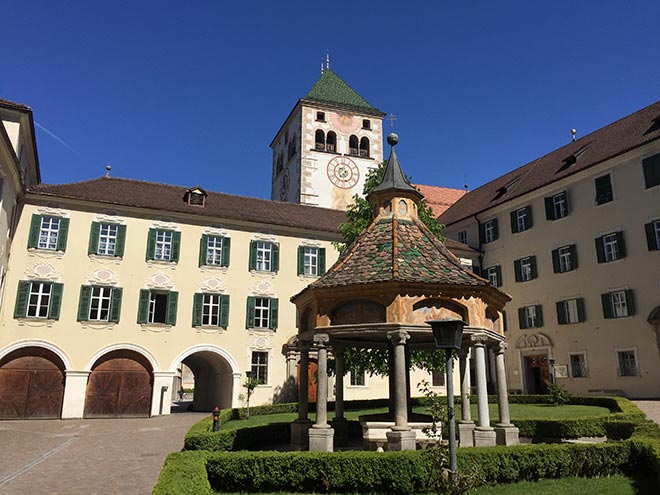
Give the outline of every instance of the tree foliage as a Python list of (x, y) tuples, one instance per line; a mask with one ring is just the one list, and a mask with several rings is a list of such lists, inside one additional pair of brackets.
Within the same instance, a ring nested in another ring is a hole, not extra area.
[[(347, 222), (341, 224), (339, 228), (344, 238), (344, 242), (335, 242), (334, 246), (342, 253), (349, 247), (370, 224), (373, 218), (372, 207), (366, 198), (382, 180), (386, 164), (382, 162), (378, 167), (372, 169), (367, 173), (362, 196), (355, 194), (353, 198), (353, 203), (347, 208)], [(358, 349), (348, 348), (345, 353), (345, 370), (360, 374), (364, 372), (371, 375), (386, 376), (388, 372), (388, 358), (386, 349)], [(412, 369), (435, 370), (444, 370), (444, 362), (442, 353), (429, 351), (416, 350), (411, 352), (410, 360)], [(444, 227), (437, 220), (427, 203), (424, 199), (418, 203), (418, 214), (419, 218), (433, 234), (442, 240)], [(410, 183), (411, 179), (407, 176), (406, 180)]]

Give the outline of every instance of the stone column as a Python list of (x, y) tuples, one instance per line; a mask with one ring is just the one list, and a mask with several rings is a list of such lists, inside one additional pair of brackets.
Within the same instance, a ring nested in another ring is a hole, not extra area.
[(298, 359), (296, 351), (291, 350), (287, 350), (286, 354), (287, 370), (286, 395), (285, 401), (295, 402), (297, 400), (296, 387), (297, 359)]
[(90, 371), (75, 371), (65, 370), (65, 384), (61, 419), (72, 419), (83, 418), (84, 412), (84, 406), (86, 395), (86, 387)]
[(517, 445), (519, 442), (519, 429), (512, 424), (510, 420), (508, 396), (505, 365), (505, 353), (507, 346), (505, 342), (500, 342), (496, 350), (496, 354), (495, 358), (496, 364), (497, 389), (498, 401), (499, 422), (495, 426), (497, 445)]
[(392, 431), (386, 433), (388, 441), (388, 450), (416, 450), (416, 433), (410, 429), (408, 425), (407, 402), (406, 357), (405, 346), (407, 341), (410, 337), (407, 332), (398, 330), (388, 333), (388, 338), (391, 340), (394, 347), (394, 369), (390, 370), (390, 374), (394, 376), (393, 386), (395, 395), (394, 400), (394, 414), (395, 424), (392, 428)]
[(329, 339), (328, 334), (315, 334), (314, 339), (317, 348), (318, 356), (317, 383), (316, 422), (309, 431), (309, 451), (315, 451), (332, 452), (334, 431), (327, 422), (328, 383), (327, 364), (327, 346)]
[(471, 420), (470, 397), (470, 369), (468, 359), (469, 349), (463, 348), (458, 352), (459, 360), (460, 386), (461, 406), (461, 419), (458, 423), (459, 437), (459, 443), (461, 447), (474, 446), (474, 436), (473, 434), (475, 427), (474, 421)]
[(164, 415), (169, 415), (171, 408), (171, 390), (176, 373), (168, 371), (153, 371), (153, 389), (151, 409), (151, 416)]
[(300, 370), (298, 400), (298, 419), (291, 424), (291, 446), (292, 450), (308, 450), (309, 446), (309, 441), (308, 432), (312, 424), (308, 417), (308, 383), (309, 361), (309, 343), (305, 342), (300, 342)]
[(348, 425), (344, 415), (344, 376), (345, 372), (344, 361), (344, 346), (333, 342), (332, 348), (335, 360), (335, 412), (333, 421), (331, 423), (332, 427), (335, 431), (334, 439), (337, 446), (344, 446), (348, 444)]
[(477, 387), (478, 423), (474, 431), (474, 442), (475, 446), (488, 446), (496, 444), (496, 437), (494, 429), (490, 425), (488, 402), (486, 370), (486, 349), (485, 344), (488, 337), (476, 335), (472, 337), (475, 362), (475, 367)]

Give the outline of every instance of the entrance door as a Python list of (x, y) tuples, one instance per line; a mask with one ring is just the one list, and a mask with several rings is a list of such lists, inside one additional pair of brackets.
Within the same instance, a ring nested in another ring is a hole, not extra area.
[(547, 357), (546, 355), (525, 356), (526, 379), (527, 385), (527, 393), (532, 394), (548, 394), (547, 383), (549, 379), (549, 369)]
[(90, 375), (87, 388), (84, 417), (89, 418), (118, 417), (150, 417), (152, 390), (153, 385), (150, 371), (146, 365), (131, 357), (109, 357), (96, 364)]
[[(317, 373), (318, 365), (316, 360), (310, 359), (308, 367), (308, 403), (315, 403), (317, 399)], [(300, 383), (300, 364), (298, 364), (297, 371), (298, 384), (297, 389), (298, 397), (300, 393), (299, 385)]]
[[(39, 349), (29, 349), (13, 353), (0, 363), (0, 419), (55, 419), (60, 418), (62, 409), (64, 390), (64, 376), (62, 364), (53, 361), (60, 361), (48, 351)], [(24, 355), (27, 353), (33, 353), (41, 355)]]

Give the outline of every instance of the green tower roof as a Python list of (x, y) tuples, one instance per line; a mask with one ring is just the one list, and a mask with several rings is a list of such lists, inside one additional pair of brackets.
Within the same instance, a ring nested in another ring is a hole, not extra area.
[(372, 113), (379, 110), (372, 106), (330, 69), (326, 69), (319, 79), (303, 99), (312, 100), (336, 105), (364, 109)]

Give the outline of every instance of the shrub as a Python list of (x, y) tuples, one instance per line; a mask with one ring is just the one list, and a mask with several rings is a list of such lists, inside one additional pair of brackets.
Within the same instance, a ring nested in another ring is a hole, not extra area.
[(178, 495), (185, 494), (208, 495), (213, 493), (208, 479), (208, 475), (206, 467), (206, 459), (209, 453), (199, 452), (187, 452), (173, 453), (168, 456), (161, 472), (157, 483), (153, 491), (153, 495)]

